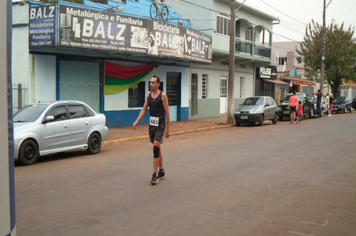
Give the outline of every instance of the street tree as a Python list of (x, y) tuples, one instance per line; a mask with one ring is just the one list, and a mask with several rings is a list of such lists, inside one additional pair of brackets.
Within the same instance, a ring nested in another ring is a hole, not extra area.
[[(334, 94), (337, 94), (338, 90), (343, 83), (343, 81), (350, 81), (348, 80), (356, 81), (356, 49), (355, 38), (353, 38), (354, 33), (354, 29), (350, 27), (344, 31), (344, 24), (339, 25), (332, 23), (325, 28), (325, 56), (324, 60), (325, 64), (325, 74), (326, 80), (331, 87)], [(320, 74), (321, 66), (322, 31), (323, 27), (316, 22), (313, 21), (307, 25), (304, 41), (300, 45), (300, 50), (296, 50), (303, 58), (307, 74), (309, 79), (319, 82), (318, 79)]]

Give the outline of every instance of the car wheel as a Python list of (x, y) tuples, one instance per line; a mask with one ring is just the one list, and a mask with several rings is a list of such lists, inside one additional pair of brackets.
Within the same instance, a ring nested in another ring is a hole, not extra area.
[(259, 122), (259, 126), (263, 126), (263, 124), (264, 116), (262, 115), (261, 114)]
[(21, 146), (19, 152), (19, 160), (21, 164), (26, 165), (30, 165), (35, 163), (38, 157), (38, 148), (36, 144), (33, 140), (25, 140)]
[(88, 141), (88, 145), (87, 152), (90, 154), (96, 154), (100, 151), (101, 147), (101, 138), (99, 134), (97, 133), (92, 133), (89, 138)]
[(237, 122), (237, 120), (235, 124), (236, 126), (240, 126), (241, 124), (241, 122)]
[(272, 120), (273, 124), (277, 124), (277, 114), (274, 114), (274, 119)]

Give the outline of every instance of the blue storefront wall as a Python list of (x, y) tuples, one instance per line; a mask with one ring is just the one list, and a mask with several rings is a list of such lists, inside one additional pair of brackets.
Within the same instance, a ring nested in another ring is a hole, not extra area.
[[(109, 128), (118, 127), (132, 126), (132, 125), (137, 118), (141, 110), (142, 109), (135, 109), (131, 110), (127, 110), (109, 111), (103, 111), (106, 116), (107, 120), (107, 124)], [(179, 110), (181, 110), (180, 115), (181, 116), (176, 119), (179, 121), (183, 121), (188, 120), (189, 116), (189, 107), (183, 107)], [(148, 109), (143, 119), (140, 121), (139, 125), (148, 124), (149, 124), (149, 111)]]

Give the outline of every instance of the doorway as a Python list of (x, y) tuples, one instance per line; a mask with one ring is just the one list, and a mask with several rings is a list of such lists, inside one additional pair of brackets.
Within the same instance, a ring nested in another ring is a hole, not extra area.
[(227, 76), (221, 76), (220, 81), (220, 114), (226, 114), (227, 112), (227, 90), (228, 86), (227, 81)]
[(197, 101), (197, 91), (198, 75), (196, 74), (192, 74), (191, 77), (191, 100), (190, 104), (191, 116), (195, 116), (199, 115), (197, 113), (198, 108)]

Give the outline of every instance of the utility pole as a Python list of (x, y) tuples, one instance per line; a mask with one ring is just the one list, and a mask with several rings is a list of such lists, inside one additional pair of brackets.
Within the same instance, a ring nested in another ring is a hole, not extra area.
[(228, 89), (228, 102), (227, 119), (227, 123), (234, 123), (234, 85), (235, 63), (235, 33), (236, 29), (235, 12), (236, 4), (235, 0), (231, 0), (230, 28), (230, 39), (229, 60), (229, 70), (228, 85), (227, 83)]
[(324, 89), (324, 77), (325, 59), (325, 20), (326, 4), (326, 0), (324, 0), (323, 3), (323, 21), (322, 36), (322, 40), (321, 57), (321, 75), (320, 88), (323, 93)]

